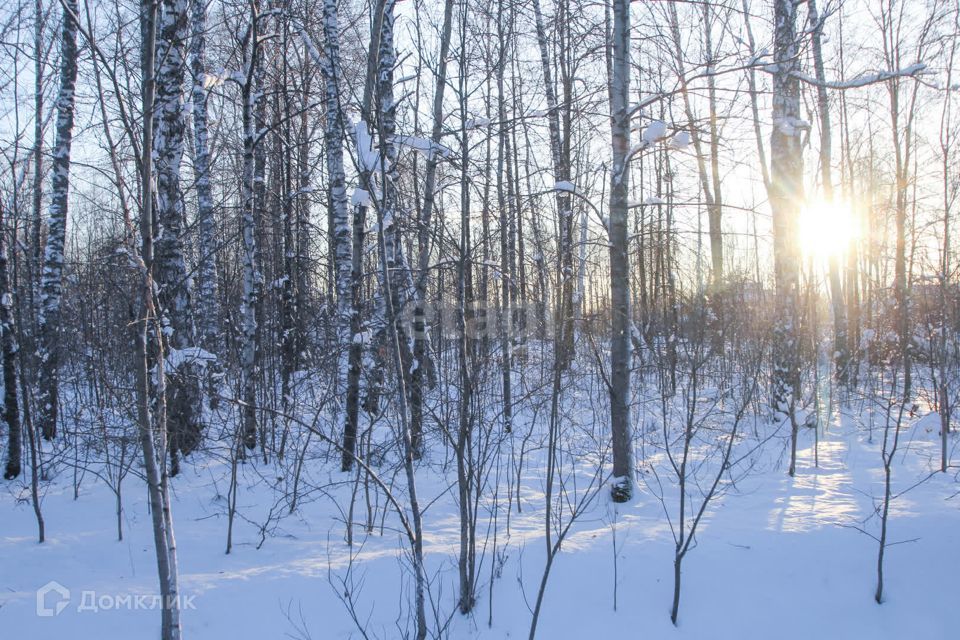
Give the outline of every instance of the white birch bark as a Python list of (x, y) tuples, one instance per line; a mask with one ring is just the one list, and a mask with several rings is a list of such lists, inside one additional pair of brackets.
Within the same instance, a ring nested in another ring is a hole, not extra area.
[(611, 135), (612, 163), (609, 211), (611, 314), (611, 363), (610, 388), (613, 470), (612, 499), (617, 502), (627, 502), (632, 496), (634, 479), (630, 401), (630, 377), (632, 350), (630, 337), (631, 325), (631, 300), (629, 252), (629, 226), (628, 205), (630, 174), (628, 159), (630, 148), (629, 96), (630, 92), (630, 0), (613, 0), (613, 45), (611, 88)]
[(396, 147), (394, 142), (396, 109), (393, 87), (393, 70), (396, 63), (394, 44), (395, 0), (386, 0), (383, 5), (377, 72), (377, 90), (380, 143), (380, 173), (382, 194), (378, 209), (381, 237), (381, 256), (388, 327), (391, 337), (399, 389), (399, 407), (401, 414), (401, 433), (404, 450), (404, 465), (413, 526), (412, 557), (415, 581), (414, 594), (416, 617), (416, 640), (426, 639), (426, 578), (423, 556), (423, 540), (422, 517), (418, 499), (414, 468), (414, 451), (407, 416), (406, 390), (411, 357), (409, 339), (398, 319), (398, 314), (414, 294), (410, 271), (405, 260), (399, 235), (398, 220), (402, 214), (396, 188)]
[[(412, 377), (411, 396), (411, 426), (414, 448), (417, 452), (421, 448), (423, 413), (423, 388), (426, 381), (431, 387), (435, 384), (436, 376), (430, 342), (430, 328), (427, 324), (424, 304), (431, 249), (431, 228), (436, 196), (436, 175), (440, 158), (439, 154), (428, 154), (425, 168), (423, 200), (418, 228), (418, 275), (416, 283), (416, 301), (413, 326), (414, 338), (414, 356), (416, 364)], [(440, 143), (444, 116), (443, 103), (447, 81), (446, 63), (449, 53), (452, 28), (453, 0), (445, 0), (444, 5), (444, 15), (440, 38), (440, 43), (432, 110), (433, 122), (430, 141), (435, 145)]]
[(78, 4), (76, 0), (64, 0), (61, 45), (60, 86), (57, 99), (56, 139), (52, 154), (52, 184), (48, 217), (48, 232), (40, 290), (40, 304), (38, 314), (38, 359), (37, 420), (46, 440), (54, 439), (57, 430), (61, 317), (62, 286), (68, 205), (70, 170), (75, 104), (75, 90), (78, 71), (77, 58)]
[(348, 364), (348, 346), (351, 338), (350, 333), (352, 308), (351, 301), (351, 261), (352, 255), (351, 232), (351, 217), (348, 206), (343, 158), (345, 133), (344, 120), (340, 102), (341, 65), (340, 60), (340, 42), (337, 0), (324, 0), (323, 11), (324, 47), (323, 71), (325, 83), (326, 122), (325, 131), (325, 155), (327, 168), (330, 212), (333, 223), (333, 254), (337, 303), (338, 358), (337, 375), (337, 390), (345, 389)]
[(774, 0), (774, 65), (773, 76), (770, 190), (769, 196), (773, 220), (775, 277), (778, 300), (773, 337), (774, 364), (771, 406), (774, 412), (788, 416), (792, 424), (790, 475), (794, 474), (797, 426), (793, 411), (799, 391), (798, 311), (799, 261), (797, 242), (797, 227), (803, 188), (799, 81), (794, 74), (798, 69), (798, 47), (796, 29), (796, 3), (791, 0)]
[(251, 8), (251, 22), (243, 44), (246, 69), (245, 79), (241, 87), (243, 138), (243, 153), (241, 175), (241, 230), (242, 252), (242, 286), (240, 311), (241, 321), (241, 347), (240, 359), (242, 383), (242, 415), (241, 422), (242, 440), (245, 447), (252, 450), (256, 445), (257, 422), (256, 417), (256, 388), (258, 281), (260, 277), (258, 266), (256, 223), (258, 192), (256, 164), (258, 133), (257, 128), (258, 86), (257, 79), (260, 53), (259, 48), (259, 7), (255, 2)]
[[(158, 27), (156, 61), (156, 99), (153, 117), (153, 159), (156, 187), (156, 214), (155, 269), (161, 325), (167, 350), (182, 352), (197, 346), (191, 291), (192, 284), (183, 253), (184, 204), (180, 183), (180, 169), (184, 147), (185, 126), (183, 93), (186, 68), (186, 48), (188, 36), (188, 0), (162, 0)], [(200, 371), (201, 366), (187, 358), (178, 358), (175, 366), (168, 367), (167, 396), (168, 425), (173, 473), (177, 472), (177, 452), (188, 454), (199, 444), (202, 429)]]
[[(0, 203), (0, 334), (0, 343), (2, 343), (3, 403), (2, 419), (8, 430), (8, 440), (7, 459), (3, 478), (10, 481), (21, 473), (22, 437), (19, 403), (19, 372), (17, 366), (18, 346), (13, 305), (13, 292), (10, 285), (7, 251), (6, 234), (4, 226), (5, 211)], [(15, 182), (12, 197), (16, 197), (19, 185)]]
[[(164, 390), (162, 342), (159, 338), (151, 341), (148, 336), (160, 329), (155, 308), (153, 214), (153, 118), (144, 117), (141, 151), (141, 214), (140, 219), (142, 272), (142, 316), (135, 332), (137, 352), (137, 412), (140, 440), (150, 504), (161, 599), (161, 640), (181, 640), (178, 568), (168, 481), (163, 462), (168, 444), (163, 394)], [(156, 82), (153, 73), (156, 57), (156, 24), (158, 3), (153, 0), (143, 0), (140, 9), (141, 32), (142, 112), (147, 115), (154, 111)], [(150, 382), (150, 362), (156, 360), (159, 371), (157, 389), (160, 401), (155, 404), (151, 398), (153, 387)], [(159, 347), (160, 357), (152, 358), (147, 354), (151, 343)], [(159, 409), (153, 416), (153, 406)]]
[(190, 24), (190, 61), (193, 83), (191, 92), (194, 144), (194, 157), (193, 161), (197, 195), (197, 218), (199, 230), (199, 262), (197, 270), (197, 329), (202, 347), (211, 352), (218, 352), (221, 344), (218, 317), (217, 302), (216, 245), (213, 197), (210, 176), (211, 171), (208, 126), (208, 91), (205, 87), (206, 77), (205, 51), (206, 47), (206, 1), (195, 0), (191, 3)]
[[(358, 202), (353, 221), (351, 268), (351, 336), (349, 349), (346, 397), (346, 418), (344, 426), (342, 452), (342, 469), (346, 471), (352, 469), (357, 440), (361, 390), (361, 379), (364, 368), (364, 351), (363, 290), (364, 268), (363, 253), (368, 207), (367, 202)], [(374, 6), (368, 50), (366, 76), (361, 109), (362, 119), (357, 131), (367, 133), (366, 123), (372, 120), (370, 113), (376, 84), (381, 26), (386, 0), (378, 0)], [(372, 183), (371, 172), (361, 157), (359, 184), (364, 190), (369, 190)], [(361, 156), (365, 150), (360, 149)]]

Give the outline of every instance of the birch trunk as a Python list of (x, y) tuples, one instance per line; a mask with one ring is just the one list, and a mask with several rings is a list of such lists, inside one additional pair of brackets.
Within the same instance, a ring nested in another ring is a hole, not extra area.
[(191, 282), (183, 251), (184, 218), (185, 214), (179, 174), (183, 153), (185, 130), (183, 95), (186, 66), (185, 54), (188, 35), (188, 0), (162, 0), (158, 28), (156, 54), (156, 99), (153, 115), (153, 158), (156, 186), (156, 205), (155, 276), (158, 289), (159, 317), (166, 349), (181, 356), (171, 359), (166, 386), (168, 393), (166, 397), (172, 473), (177, 474), (177, 452), (188, 454), (199, 445), (202, 429), (200, 371), (201, 366), (188, 355), (197, 344), (191, 295)]
[(34, 174), (33, 189), (32, 252), (30, 263), (30, 279), (29, 296), (31, 317), (36, 318), (39, 314), (38, 302), (40, 298), (39, 285), (43, 266), (42, 243), (43, 156), (44, 119), (44, 48), (43, 39), (44, 25), (42, 0), (35, 0), (34, 7), (34, 101), (34, 110), (35, 116), (34, 129), (33, 168)]
[(797, 427), (793, 412), (799, 391), (798, 306), (799, 261), (797, 243), (797, 227), (800, 205), (803, 197), (800, 104), (799, 80), (793, 75), (797, 68), (796, 5), (792, 0), (774, 0), (774, 62), (772, 107), (773, 123), (770, 146), (771, 162), (771, 182), (769, 196), (773, 218), (775, 274), (778, 302), (774, 331), (774, 375), (771, 405), (774, 411), (790, 416), (792, 425), (790, 474), (794, 473)]
[(256, 81), (259, 63), (259, 5), (255, 2), (251, 7), (251, 22), (243, 44), (246, 69), (245, 79), (241, 87), (243, 139), (243, 153), (241, 175), (241, 230), (242, 252), (241, 333), (242, 406), (241, 435), (244, 446), (252, 451), (256, 446), (257, 425), (256, 404), (256, 388), (258, 281), (259, 277), (256, 220), (258, 199), (257, 170), (257, 149), (258, 133), (257, 128), (258, 86)]
[[(425, 383), (432, 387), (436, 377), (434, 364), (430, 352), (430, 328), (426, 323), (424, 303), (426, 294), (431, 249), (430, 236), (436, 197), (436, 178), (439, 154), (431, 154), (427, 157), (425, 169), (423, 203), (420, 214), (418, 234), (418, 277), (416, 283), (416, 306), (414, 312), (414, 356), (416, 363), (412, 376), (411, 401), (411, 428), (415, 449), (421, 449), (423, 412), (423, 396)], [(432, 109), (433, 122), (430, 141), (437, 145), (441, 140), (443, 121), (443, 103), (447, 81), (446, 61), (449, 55), (452, 26), (454, 0), (446, 0), (444, 4), (444, 15), (441, 34), (438, 64)]]
[[(501, 278), (499, 331), (500, 335), (503, 416), (503, 428), (505, 433), (511, 433), (513, 418), (512, 373), (513, 304), (516, 300), (515, 264), (510, 264), (513, 257), (515, 206), (510, 160), (511, 156), (510, 137), (506, 126), (507, 116), (504, 76), (512, 27), (505, 30), (504, 6), (502, 0), (497, 7), (497, 30), (499, 50), (499, 61), (496, 71), (499, 131), (497, 182), (498, 208), (500, 215), (499, 234), (500, 238), (500, 264)], [(582, 283), (579, 295), (582, 299)], [(581, 284), (583, 273), (581, 269)]]
[(75, 106), (75, 89), (78, 71), (77, 25), (78, 7), (77, 0), (64, 0), (61, 42), (60, 86), (57, 101), (56, 139), (52, 154), (52, 185), (48, 218), (48, 231), (40, 289), (40, 305), (38, 317), (38, 387), (37, 392), (38, 422), (46, 441), (56, 437), (59, 402), (59, 378), (62, 286), (68, 205), (70, 168)]
[(324, 138), (328, 181), (329, 208), (334, 230), (333, 247), (337, 303), (338, 359), (336, 389), (344, 389), (346, 384), (352, 308), (351, 301), (351, 218), (348, 207), (343, 157), (344, 149), (344, 124), (340, 101), (340, 84), (341, 68), (337, 0), (324, 0), (323, 12), (325, 64), (322, 68), (325, 81), (326, 121)]
[[(358, 431), (364, 347), (363, 296), (363, 253), (368, 207), (366, 203), (358, 203), (353, 222), (351, 269), (351, 336), (348, 357), (346, 400), (346, 417), (343, 436), (341, 469), (348, 472), (353, 467)], [(377, 0), (373, 11), (370, 42), (368, 48), (366, 77), (361, 108), (361, 122), (357, 127), (367, 127), (366, 123), (371, 121), (371, 108), (377, 75), (381, 26), (384, 14), (386, 0)], [(361, 158), (359, 184), (363, 189), (369, 190), (371, 182), (371, 173)]]
[(19, 375), (17, 367), (18, 347), (13, 306), (13, 293), (10, 284), (6, 243), (5, 212), (0, 203), (0, 328), (2, 345), (3, 397), (3, 420), (8, 430), (8, 441), (7, 460), (3, 479), (10, 480), (18, 476), (21, 472), (22, 438), (18, 391)]
[(198, 330), (201, 346), (208, 351), (217, 352), (221, 346), (217, 300), (216, 246), (214, 208), (210, 175), (211, 170), (208, 127), (208, 93), (205, 87), (206, 77), (205, 51), (206, 47), (206, 1), (195, 0), (191, 3), (190, 26), (190, 62), (193, 81), (191, 94), (194, 141), (194, 157), (193, 162), (197, 194), (197, 218), (199, 230), (199, 263), (197, 268)]
[(611, 362), (610, 389), (613, 472), (612, 499), (617, 502), (626, 502), (633, 496), (633, 467), (630, 401), (630, 378), (632, 351), (630, 336), (631, 316), (628, 211), (630, 176), (628, 157), (630, 149), (630, 122), (629, 113), (630, 79), (630, 0), (613, 0), (613, 44), (611, 90), (611, 137), (612, 163), (609, 211), (611, 314)]
[[(668, 9), (674, 57), (680, 76), (680, 91), (684, 107), (685, 115), (691, 126), (690, 133), (697, 161), (698, 174), (708, 213), (708, 228), (711, 251), (711, 291), (715, 293), (719, 291), (723, 276), (722, 215), (722, 196), (719, 172), (719, 140), (716, 111), (717, 107), (715, 85), (712, 79), (708, 80), (709, 129), (708, 142), (710, 153), (710, 165), (708, 170), (707, 155), (703, 148), (703, 141), (692, 105), (688, 84), (686, 80), (686, 67), (683, 55), (683, 46), (676, 3), (671, 2)], [(708, 60), (708, 65), (712, 64), (712, 41), (709, 24), (710, 10), (706, 3), (703, 8), (705, 25), (704, 30)]]
[[(832, 174), (832, 128), (824, 65), (822, 49), (822, 36), (825, 18), (820, 18), (815, 0), (807, 0), (809, 25), (816, 78), (820, 84), (817, 88), (817, 98), (820, 122), (820, 154), (821, 176), (824, 192), (824, 198), (828, 203), (834, 200), (834, 192)], [(831, 255), (829, 259), (829, 276), (831, 303), (834, 323), (834, 361), (837, 378), (841, 384), (846, 384), (849, 378), (847, 324), (847, 317), (840, 271), (840, 255)]]
[(426, 576), (424, 567), (422, 517), (418, 500), (414, 469), (414, 451), (407, 415), (407, 390), (412, 354), (409, 347), (409, 339), (399, 318), (399, 312), (414, 294), (413, 282), (403, 254), (398, 225), (399, 218), (402, 214), (396, 189), (397, 169), (397, 157), (394, 139), (396, 124), (396, 107), (393, 88), (393, 71), (396, 61), (394, 46), (394, 16), (395, 0), (384, 0), (379, 34), (379, 51), (377, 63), (377, 96), (379, 123), (381, 196), (378, 209), (386, 318), (398, 381), (401, 436), (404, 453), (404, 465), (414, 533), (411, 548), (415, 583), (414, 596), (416, 615), (416, 640), (424, 640), (427, 634), (426, 621)]
[[(573, 258), (572, 251), (573, 216), (571, 195), (566, 190), (556, 190), (559, 237), (560, 297), (558, 304), (556, 329), (558, 333), (556, 357), (562, 369), (567, 369), (573, 354)], [(554, 181), (570, 181), (570, 169), (569, 158), (564, 152), (564, 136), (560, 124), (560, 109), (555, 91), (547, 38), (540, 0), (534, 0), (535, 23), (548, 110), (550, 149), (554, 172)], [(565, 104), (564, 109), (569, 109), (571, 105)]]
[[(154, 112), (156, 82), (153, 73), (156, 57), (156, 22), (158, 7), (156, 0), (143, 0), (140, 9), (141, 32), (142, 110), (145, 114), (141, 150), (141, 232), (142, 314), (135, 332), (137, 355), (137, 418), (150, 504), (161, 599), (161, 640), (180, 640), (181, 634), (177, 561), (169, 496), (169, 488), (163, 463), (167, 446), (163, 392), (163, 368), (162, 349), (157, 360), (160, 371), (158, 388), (159, 402), (155, 404), (151, 399), (150, 366), (149, 344), (162, 345), (160, 335), (153, 340), (148, 339), (151, 332), (161, 333), (155, 306), (153, 271), (154, 264), (153, 215), (153, 119), (148, 115)], [(152, 406), (157, 406), (156, 429)], [(155, 446), (155, 434), (160, 446)]]
[(405, 215), (401, 207), (396, 186), (399, 180), (397, 150), (394, 139), (396, 128), (396, 108), (393, 92), (393, 66), (396, 62), (393, 39), (394, 18), (393, 13), (394, 0), (387, 0), (384, 5), (380, 36), (377, 77), (378, 120), (380, 150), (378, 164), (380, 195), (378, 211), (383, 220), (381, 231), (387, 269), (385, 276), (389, 278), (390, 290), (389, 304), (396, 319), (395, 328), (401, 357), (402, 367), (396, 371), (398, 378), (403, 378), (403, 387), (409, 390), (413, 365), (411, 337), (401, 319), (408, 305), (416, 305), (416, 293), (400, 234), (400, 218)]

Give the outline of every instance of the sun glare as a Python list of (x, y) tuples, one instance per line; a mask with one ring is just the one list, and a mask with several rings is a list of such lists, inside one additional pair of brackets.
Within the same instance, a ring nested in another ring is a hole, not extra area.
[(816, 201), (808, 204), (801, 212), (799, 227), (800, 248), (804, 256), (819, 261), (825, 261), (832, 257), (845, 254), (851, 242), (858, 236), (858, 228), (851, 208), (848, 203)]

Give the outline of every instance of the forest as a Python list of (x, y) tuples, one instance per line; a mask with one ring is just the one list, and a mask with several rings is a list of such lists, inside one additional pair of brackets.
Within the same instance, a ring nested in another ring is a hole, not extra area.
[(656, 638), (954, 638), (960, 631), (954, 577), (960, 573), (960, 438), (953, 408), (960, 402), (960, 265), (955, 227), (960, 209), (960, 59), (960, 0), (6, 0), (0, 7), (0, 502), (0, 638), (189, 638), (398, 639), (651, 637)]

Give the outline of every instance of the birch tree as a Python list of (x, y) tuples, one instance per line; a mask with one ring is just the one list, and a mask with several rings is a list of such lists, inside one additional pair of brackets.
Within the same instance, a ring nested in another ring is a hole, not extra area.
[(177, 453), (188, 454), (199, 445), (202, 429), (200, 371), (201, 364), (197, 362), (196, 337), (191, 291), (192, 286), (183, 251), (185, 209), (180, 182), (180, 169), (183, 153), (185, 130), (183, 95), (186, 66), (186, 51), (188, 36), (188, 0), (162, 0), (158, 26), (156, 61), (156, 96), (153, 114), (153, 160), (156, 184), (156, 281), (158, 288), (159, 320), (170, 357), (166, 398), (170, 436), (170, 453), (173, 474), (178, 470)]
[(244, 446), (251, 450), (256, 447), (257, 427), (257, 401), (256, 396), (257, 366), (258, 300), (260, 273), (258, 267), (257, 224), (256, 217), (261, 213), (258, 205), (262, 205), (262, 199), (258, 195), (258, 166), (257, 150), (259, 137), (257, 112), (260, 98), (259, 92), (261, 20), (259, 1), (250, 4), (250, 20), (241, 43), (244, 67), (244, 75), (241, 87), (241, 100), (243, 143), (241, 178), (241, 214), (240, 227), (242, 247), (242, 289), (240, 309), (241, 323), (241, 348), (240, 359), (242, 383), (241, 437)]
[(346, 417), (341, 448), (342, 460), (341, 467), (344, 472), (352, 469), (355, 455), (360, 412), (361, 380), (363, 369), (364, 339), (363, 302), (363, 279), (364, 273), (363, 252), (366, 229), (371, 175), (374, 167), (369, 166), (364, 156), (368, 149), (365, 140), (370, 139), (366, 124), (372, 121), (372, 106), (378, 72), (378, 60), (380, 53), (381, 26), (385, 10), (384, 5), (387, 0), (378, 0), (373, 8), (364, 89), (360, 105), (361, 121), (357, 126), (356, 142), (358, 150), (359, 188), (355, 204), (356, 208), (353, 218), (351, 272), (351, 337), (349, 346), (346, 397)]
[[(820, 16), (815, 0), (807, 0), (809, 30), (811, 41), (817, 85), (817, 101), (820, 124), (820, 171), (824, 198), (828, 204), (834, 201), (834, 193), (832, 162), (832, 130), (830, 108), (822, 48), (823, 32), (826, 16)], [(831, 304), (834, 324), (834, 359), (836, 375), (841, 384), (846, 384), (849, 378), (849, 364), (846, 309), (841, 281), (840, 260), (841, 256), (832, 254), (829, 258), (829, 277)]]
[[(430, 235), (433, 222), (437, 187), (437, 168), (441, 159), (440, 154), (432, 153), (426, 157), (424, 177), (423, 199), (418, 224), (418, 276), (416, 282), (416, 305), (414, 311), (414, 355), (416, 366), (412, 374), (411, 405), (411, 425), (415, 448), (419, 451), (423, 417), (423, 397), (425, 384), (432, 386), (436, 377), (432, 359), (430, 355), (429, 328), (426, 324), (424, 302), (426, 297), (431, 249)], [(431, 145), (439, 145), (443, 132), (444, 110), (443, 102), (447, 83), (447, 59), (449, 55), (452, 30), (454, 0), (445, 0), (438, 55), (432, 109), (432, 126), (430, 140)]]
[(76, 0), (64, 0), (61, 39), (60, 83), (56, 103), (56, 137), (52, 155), (52, 179), (48, 221), (48, 229), (40, 291), (40, 307), (38, 311), (38, 336), (37, 421), (45, 439), (52, 440), (56, 435), (59, 404), (59, 383), (61, 312), (65, 247), (75, 106), (75, 91), (78, 72), (78, 4)]
[(612, 162), (609, 209), (611, 319), (610, 378), (611, 431), (613, 442), (613, 474), (612, 497), (617, 502), (626, 502), (633, 496), (633, 480), (632, 431), (630, 405), (630, 375), (632, 356), (631, 329), (631, 311), (628, 215), (628, 202), (630, 179), (629, 155), (630, 149), (630, 13), (630, 0), (614, 0), (613, 5), (611, 100), (611, 138)]
[[(155, 302), (153, 216), (153, 140), (155, 119), (148, 114), (154, 113), (156, 80), (154, 73), (157, 51), (157, 17), (159, 4), (158, 0), (142, 0), (140, 7), (141, 47), (141, 102), (143, 117), (140, 166), (141, 206), (140, 224), (141, 244), (139, 269), (142, 276), (140, 317), (135, 329), (137, 409), (138, 429), (148, 491), (161, 601), (161, 640), (180, 640), (182, 636), (179, 606), (179, 572), (167, 473), (164, 461), (168, 445), (165, 410), (162, 339), (155, 335), (161, 332)], [(150, 379), (150, 361), (155, 361), (159, 367), (158, 384), (152, 385)], [(155, 356), (149, 353), (151, 343), (160, 349)]]
[(208, 127), (208, 90), (206, 85), (209, 81), (206, 70), (206, 37), (207, 25), (205, 0), (193, 0), (190, 4), (190, 66), (193, 80), (191, 91), (194, 147), (193, 165), (197, 198), (197, 218), (199, 230), (199, 261), (197, 271), (197, 330), (202, 348), (216, 353), (220, 345), (217, 299), (216, 246), (214, 211), (211, 180), (211, 160)]
[(379, 35), (376, 90), (380, 151), (378, 163), (379, 167), (381, 195), (377, 210), (380, 233), (380, 255), (386, 312), (387, 330), (390, 336), (394, 367), (397, 373), (401, 441), (408, 496), (413, 524), (412, 561), (415, 581), (414, 598), (417, 640), (423, 640), (427, 637), (426, 618), (426, 577), (423, 552), (423, 525), (415, 478), (413, 444), (409, 428), (407, 399), (408, 373), (411, 362), (407, 335), (397, 314), (414, 293), (399, 234), (399, 219), (402, 213), (396, 188), (397, 174), (397, 157), (394, 137), (396, 129), (396, 105), (394, 96), (393, 75), (396, 58), (394, 46), (395, 0), (384, 0)]
[(770, 202), (773, 218), (775, 280), (777, 291), (777, 307), (773, 345), (773, 384), (771, 406), (774, 412), (788, 417), (791, 423), (791, 453), (789, 473), (794, 475), (798, 427), (794, 411), (799, 390), (798, 310), (799, 256), (797, 244), (797, 226), (803, 194), (803, 167), (801, 135), (804, 124), (800, 117), (800, 89), (796, 74), (798, 70), (796, 26), (797, 4), (792, 0), (774, 0), (774, 57), (772, 108), (772, 132), (770, 142), (771, 169)]
[(341, 350), (337, 366), (337, 390), (346, 388), (347, 358), (347, 345), (349, 345), (352, 308), (351, 303), (351, 217), (349, 213), (343, 160), (344, 146), (344, 120), (340, 96), (341, 72), (339, 22), (337, 0), (323, 0), (324, 58), (322, 67), (325, 83), (326, 122), (324, 135), (325, 143), (325, 155), (328, 178), (328, 205), (333, 224), (333, 257), (336, 283), (338, 344)]
[[(560, 105), (556, 93), (545, 24), (540, 0), (533, 0), (536, 33), (544, 82), (549, 130), (549, 145), (555, 181), (560, 184), (569, 182), (571, 177), (569, 147), (570, 98), (569, 79), (564, 78), (564, 103)], [(565, 370), (573, 355), (574, 336), (573, 331), (573, 219), (572, 197), (568, 189), (557, 189), (555, 193), (558, 219), (559, 282), (560, 294), (557, 304), (557, 352), (555, 356)], [(568, 130), (561, 131), (561, 108), (564, 112)], [(565, 27), (560, 19), (556, 25), (562, 40)]]
[[(707, 206), (711, 262), (711, 292), (718, 295), (723, 278), (723, 251), (722, 228), (723, 199), (719, 161), (719, 146), (718, 111), (716, 84), (712, 76), (707, 77), (707, 89), (709, 116), (706, 142), (709, 148), (709, 158), (704, 146), (704, 142), (693, 107), (683, 50), (684, 44), (682, 39), (676, 2), (670, 2), (668, 8), (669, 22), (676, 68), (680, 83), (680, 91), (685, 115), (691, 126), (690, 135), (696, 157), (700, 187)], [(703, 3), (702, 8), (704, 27), (704, 44), (708, 74), (714, 65), (711, 26), (712, 9), (709, 3)]]
[[(18, 345), (13, 307), (13, 294), (9, 273), (5, 222), (6, 212), (0, 202), (0, 333), (0, 342), (2, 347), (3, 397), (3, 420), (8, 430), (8, 443), (7, 458), (4, 475), (5, 480), (11, 480), (19, 476), (21, 469), (22, 443), (22, 433), (19, 404), (19, 396)], [(15, 188), (12, 196), (17, 197)]]

